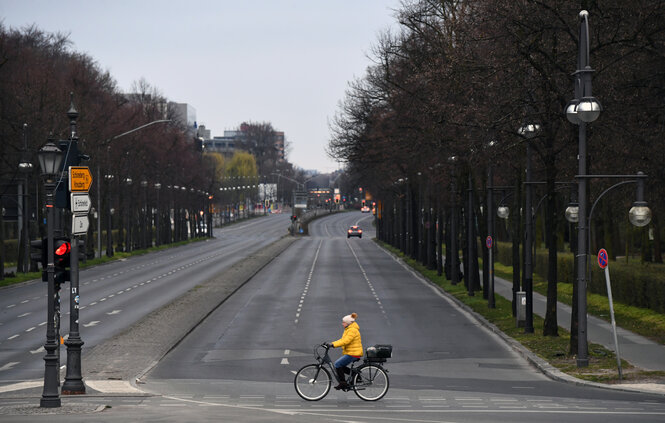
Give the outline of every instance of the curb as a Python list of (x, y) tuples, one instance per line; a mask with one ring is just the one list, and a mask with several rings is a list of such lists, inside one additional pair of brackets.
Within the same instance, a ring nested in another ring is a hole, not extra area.
[(645, 387), (640, 388), (618, 385), (608, 385), (576, 378), (565, 373), (559, 370), (548, 362), (529, 350), (513, 338), (501, 331), (497, 326), (490, 322), (481, 315), (455, 297), (414, 269), (405, 262), (399, 257), (376, 242), (375, 243), (378, 247), (391, 256), (403, 266), (422, 281), (438, 291), (444, 296), (458, 307), (466, 312), (480, 324), (500, 338), (516, 352), (520, 354), (526, 361), (552, 380), (563, 382), (579, 386), (588, 386), (610, 390), (644, 393), (665, 396), (665, 392)]

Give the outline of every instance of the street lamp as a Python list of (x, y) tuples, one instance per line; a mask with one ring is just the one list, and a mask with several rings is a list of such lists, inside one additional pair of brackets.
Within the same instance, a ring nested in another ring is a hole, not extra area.
[(125, 246), (125, 252), (130, 252), (132, 249), (131, 243), (132, 237), (132, 220), (133, 214), (131, 209), (132, 205), (131, 197), (132, 197), (130, 190), (133, 183), (133, 181), (130, 177), (126, 177), (124, 181), (127, 187), (126, 198), (127, 196), (126, 220)]
[[(451, 284), (456, 285), (459, 281), (459, 267), (458, 258), (457, 235), (457, 218), (456, 199), (457, 193), (455, 171), (455, 167), (458, 157), (456, 156), (451, 156), (448, 160), (452, 166), (451, 175), (451, 214), (450, 233), (451, 231), (450, 240), (450, 258), (451, 256), (450, 265)], [(407, 214), (409, 209), (407, 207)]]
[[(629, 211), (629, 219), (632, 224), (637, 227), (641, 227), (645, 226), (649, 224), (651, 220), (651, 211), (644, 200), (644, 182), (643, 178), (637, 180), (638, 185), (637, 192), (637, 199)], [(638, 172), (638, 175), (643, 175), (643, 172)]]
[(21, 242), (24, 248), (23, 261), (23, 269), (16, 269), (26, 273), (29, 271), (30, 263), (29, 230), (28, 203), (28, 177), (33, 168), (32, 163), (28, 160), (27, 141), (27, 124), (23, 124), (23, 133), (24, 143), (21, 160), (18, 165), (18, 171), (24, 175), (22, 183), (19, 187), (19, 202), (21, 213)]
[(156, 202), (155, 225), (155, 245), (157, 248), (160, 244), (160, 195), (161, 183), (154, 183), (154, 187), (156, 191)]
[(40, 401), (40, 407), (61, 407), (61, 402), (58, 390), (59, 380), (58, 357), (56, 353), (58, 346), (55, 330), (55, 299), (54, 264), (53, 260), (54, 252), (54, 195), (56, 185), (55, 181), (63, 159), (61, 150), (50, 140), (39, 150), (38, 157), (44, 182), (46, 198), (45, 204), (47, 209), (47, 284), (47, 328), (45, 349), (46, 353), (44, 359), (45, 363), (44, 384), (42, 397)]
[(526, 303), (525, 326), (525, 333), (534, 333), (533, 322), (533, 247), (532, 190), (531, 147), (531, 139), (535, 137), (540, 128), (539, 124), (525, 124), (518, 129), (518, 134), (526, 138), (526, 156), (527, 163), (526, 168), (525, 207), (526, 211), (525, 222), (524, 255), (525, 253), (524, 270), (524, 287)]
[(574, 98), (566, 107), (566, 115), (569, 121), (579, 126), (578, 178), (578, 215), (579, 219), (578, 232), (578, 266), (577, 270), (578, 292), (578, 344), (577, 367), (587, 367), (589, 363), (587, 337), (586, 282), (585, 271), (587, 263), (587, 248), (586, 235), (588, 222), (586, 209), (587, 201), (587, 181), (585, 177), (587, 173), (586, 164), (587, 155), (586, 148), (586, 125), (598, 118), (602, 108), (598, 102), (592, 95), (591, 75), (593, 71), (589, 63), (589, 32), (588, 13), (585, 9), (579, 13), (580, 24), (579, 31), (577, 69), (575, 73)]
[[(144, 249), (150, 247), (152, 243), (151, 231), (152, 230), (148, 231), (147, 214), (148, 213), (147, 206), (147, 189), (148, 183), (146, 180), (142, 180), (140, 183), (143, 193), (143, 209), (141, 215), (141, 230), (142, 234), (141, 239), (141, 247)], [(148, 240), (150, 241), (150, 246), (149, 244)]]

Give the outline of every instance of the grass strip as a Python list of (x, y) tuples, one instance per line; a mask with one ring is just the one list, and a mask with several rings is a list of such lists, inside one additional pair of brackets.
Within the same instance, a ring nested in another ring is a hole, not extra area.
[[(665, 345), (665, 315), (652, 310), (626, 305), (614, 300), (614, 309), (616, 324), (620, 327)], [(608, 297), (603, 295), (587, 292), (587, 310), (589, 314), (609, 322), (611, 321)], [(557, 283), (557, 300), (563, 304), (572, 305), (573, 284)], [(513, 266), (506, 266), (495, 262), (495, 274), (503, 279), (512, 280)], [(533, 280), (534, 292), (547, 296), (547, 281), (534, 273)]]
[[(469, 296), (464, 283), (453, 285), (443, 275), (439, 276), (435, 270), (428, 269), (420, 263), (413, 259), (405, 256), (402, 252), (387, 244), (377, 241), (383, 247), (402, 259), (409, 266), (481, 315), (503, 332), (546, 361), (561, 371), (577, 378), (595, 382), (612, 384), (619, 382), (619, 378), (615, 354), (601, 345), (589, 343), (589, 366), (585, 368), (577, 368), (576, 357), (569, 353), (570, 333), (564, 329), (559, 328), (559, 336), (543, 336), (544, 319), (534, 313), (534, 333), (524, 333), (524, 328), (517, 328), (513, 314), (511, 302), (497, 294), (495, 300), (496, 307), (492, 309), (488, 308), (487, 302), (480, 291), (473, 296)], [(637, 368), (622, 359), (623, 380), (631, 382), (655, 382), (665, 380), (665, 371), (645, 371)]]

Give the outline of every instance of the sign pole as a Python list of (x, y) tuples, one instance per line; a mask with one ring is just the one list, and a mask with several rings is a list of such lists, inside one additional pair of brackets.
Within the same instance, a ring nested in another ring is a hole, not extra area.
[(79, 317), (80, 303), (79, 278), (79, 236), (87, 234), (89, 225), (88, 214), (91, 208), (91, 202), (88, 192), (92, 183), (92, 177), (88, 167), (73, 167), (69, 168), (69, 178), (70, 204), (72, 215), (72, 224), (71, 228), (72, 236), (70, 260), (70, 294), (69, 298), (70, 308), (70, 318), (69, 335), (65, 344), (67, 348), (67, 364), (65, 380), (62, 387), (62, 395), (78, 395), (86, 393), (86, 388), (82, 379), (81, 350), (84, 344), (80, 335)]
[(605, 277), (610, 310), (612, 330), (613, 332), (613, 338), (615, 347), (618, 370), (619, 380), (622, 381), (622, 370), (619, 346), (614, 311), (613, 306), (613, 302), (608, 263), (608, 254), (605, 249), (601, 249), (598, 254), (598, 259), (599, 267), (604, 270)]

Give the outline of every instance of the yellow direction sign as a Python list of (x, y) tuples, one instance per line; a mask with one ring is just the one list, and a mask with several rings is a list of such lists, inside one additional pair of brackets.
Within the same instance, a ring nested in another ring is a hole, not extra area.
[(92, 176), (90, 171), (87, 166), (69, 166), (69, 188), (70, 192), (87, 192), (91, 186), (92, 182)]

